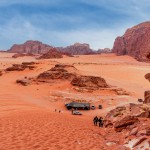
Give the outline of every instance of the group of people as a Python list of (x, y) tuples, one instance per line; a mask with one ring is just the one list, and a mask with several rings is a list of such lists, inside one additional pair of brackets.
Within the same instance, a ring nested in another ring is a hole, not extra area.
[(104, 122), (102, 117), (98, 118), (97, 115), (95, 118), (94, 116), (93, 122), (95, 126), (99, 125), (99, 127), (103, 127)]
[[(63, 113), (63, 111), (62, 110), (58, 110), (59, 113)], [(57, 109), (55, 109), (55, 112), (57, 112)]]

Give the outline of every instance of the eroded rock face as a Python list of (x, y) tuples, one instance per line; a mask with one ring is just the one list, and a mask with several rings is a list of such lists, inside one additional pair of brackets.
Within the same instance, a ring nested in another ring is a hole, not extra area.
[(120, 119), (116, 120), (115, 124), (114, 122), (114, 127), (117, 132), (123, 131), (122, 130), (127, 128), (127, 127), (132, 125), (138, 122), (139, 122), (138, 118), (135, 118), (137, 117), (126, 115), (128, 116), (121, 117)]
[(94, 54), (95, 52), (90, 48), (89, 44), (85, 44), (84, 42), (84, 44), (76, 43), (74, 45), (68, 46), (64, 48), (59, 48), (58, 47), (59, 51), (70, 54), (71, 55), (81, 55)]
[(47, 53), (52, 47), (53, 49), (53, 47), (46, 44), (41, 43), (43, 42), (35, 41), (28, 41), (23, 44), (16, 44), (11, 47), (8, 51), (10, 52), (17, 53), (23, 53), (38, 54), (42, 54)]
[[(132, 103), (122, 106), (118, 107), (108, 112), (104, 119), (104, 126), (110, 128), (110, 127), (114, 128), (115, 131), (124, 136), (124, 144), (121, 144), (124, 146), (130, 149), (144, 149), (142, 150), (150, 149), (150, 125), (149, 127), (150, 121), (150, 105), (144, 104), (136, 104)], [(144, 113), (145, 115), (142, 114)]]
[(102, 77), (88, 76), (81, 76), (83, 75), (76, 77), (71, 81), (71, 84), (74, 86), (76, 86), (84, 88), (97, 89), (101, 88), (105, 88), (109, 87), (105, 80), (106, 79), (100, 78)]
[(58, 52), (56, 48), (53, 48), (49, 49), (49, 51), (38, 58), (41, 59), (47, 59), (58, 58), (62, 58), (63, 57), (61, 52)]
[(118, 55), (127, 55), (131, 56), (140, 61), (150, 61), (150, 22), (145, 22), (131, 28), (127, 30), (123, 36), (119, 37), (117, 37), (114, 43), (114, 45), (112, 51)]

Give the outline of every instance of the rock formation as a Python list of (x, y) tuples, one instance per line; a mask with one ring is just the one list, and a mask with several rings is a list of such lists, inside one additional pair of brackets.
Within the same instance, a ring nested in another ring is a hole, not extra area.
[(148, 149), (150, 148), (150, 144), (149, 146), (150, 140), (150, 125), (149, 127), (150, 121), (150, 106), (145, 104), (134, 104), (132, 103), (130, 104), (118, 107), (108, 112), (104, 119), (104, 125), (105, 127), (114, 128), (115, 131), (120, 133), (120, 134), (124, 135), (124, 148), (135, 149), (140, 149), (142, 148), (143, 150)]
[(148, 73), (145, 75), (145, 79), (147, 79), (150, 83), (150, 73)]
[(105, 88), (109, 87), (105, 80), (104, 79), (100, 77), (90, 76), (84, 76), (80, 75), (82, 76), (78, 76), (74, 78), (73, 79), (71, 82), (71, 83), (73, 86), (77, 86), (83, 88), (94, 89)]
[(63, 57), (61, 52), (58, 52), (56, 48), (50, 48), (48, 52), (39, 57), (39, 59), (45, 59), (58, 58), (62, 58)]
[(119, 37), (117, 37), (114, 43), (114, 45), (112, 51), (118, 55), (127, 55), (131, 56), (140, 61), (150, 61), (150, 22), (145, 22), (131, 28), (127, 30), (123, 36)]
[(23, 80), (18, 79), (17, 81), (16, 79), (16, 83), (20, 84), (24, 86), (26, 86), (30, 84), (29, 80), (27, 79), (21, 79)]
[(28, 68), (28, 69), (32, 70), (36, 67), (32, 65), (35, 63), (33, 62), (24, 62), (21, 64), (14, 64), (10, 67), (6, 68), (5, 72), (6, 71), (22, 71)]
[(55, 67), (54, 67), (49, 70), (42, 73), (37, 76), (37, 82), (49, 82), (53, 80), (66, 80), (70, 82), (71, 84), (72, 85), (79, 88), (91, 90), (91, 91), (100, 89), (101, 88), (107, 88), (109, 87), (105, 80), (104, 79), (100, 77), (90, 76), (86, 76), (80, 75), (79, 71), (73, 66), (72, 65), (62, 64), (56, 64)]
[(94, 54), (95, 52), (90, 48), (89, 44), (85, 44), (75, 43), (74, 45), (68, 46), (64, 48), (59, 48), (58, 47), (59, 51), (67, 53), (71, 55), (81, 55)]
[(48, 82), (50, 80), (58, 79), (65, 80), (69, 80), (73, 79), (76, 75), (76, 73), (77, 69), (73, 66), (71, 65), (57, 64), (57, 65), (49, 70), (42, 73), (38, 75), (37, 80), (41, 82)]
[(18, 54), (14, 54), (12, 57), (12, 58), (16, 58), (28, 56), (34, 56), (34, 55), (29, 53), (25, 54), (21, 53), (16, 53)]
[(150, 91), (145, 91), (144, 96), (145, 100), (144, 98), (144, 103), (149, 103), (150, 105)]
[(16, 44), (11, 47), (8, 51), (8, 52), (19, 53), (23, 53), (38, 54), (42, 54), (47, 53), (52, 47), (53, 49), (53, 47), (46, 44), (42, 44), (44, 43), (38, 41), (34, 41), (30, 40), (31, 41), (28, 41), (23, 44)]

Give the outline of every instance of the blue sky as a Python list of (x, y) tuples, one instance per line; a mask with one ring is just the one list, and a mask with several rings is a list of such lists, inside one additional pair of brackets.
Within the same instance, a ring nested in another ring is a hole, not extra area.
[(0, 49), (8, 49), (15, 43), (19, 44), (23, 43), (27, 40), (38, 40), (51, 45), (56, 46), (65, 46), (70, 45), (76, 42), (85, 43), (89, 43), (93, 49), (98, 50), (96, 49), (108, 47), (112, 48), (115, 38), (120, 35), (123, 35), (126, 29), (131, 27), (141, 22), (148, 21), (150, 20), (150, 4), (148, 0), (83, 0), (27, 0), (23, 2), (22, 0), (1, 0), (0, 3)]

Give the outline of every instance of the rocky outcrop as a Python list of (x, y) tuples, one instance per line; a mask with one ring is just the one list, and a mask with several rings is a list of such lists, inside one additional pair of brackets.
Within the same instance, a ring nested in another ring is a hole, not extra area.
[(59, 51), (70, 54), (71, 55), (82, 55), (95, 54), (95, 52), (90, 48), (89, 44), (85, 44), (84, 42), (84, 44), (76, 43), (74, 45), (68, 46), (64, 48), (60, 47), (62, 48), (56, 48), (60, 50)]
[(132, 104), (134, 103), (118, 107), (108, 112), (104, 119), (104, 125), (105, 127), (114, 128), (115, 131), (120, 133), (120, 135), (124, 136), (124, 144), (122, 143), (123, 146), (128, 148), (131, 149), (138, 149), (143, 150), (150, 149), (150, 125), (149, 127), (150, 121), (150, 105), (142, 104)]
[(60, 79), (61, 80), (69, 80), (73, 79), (76, 75), (76, 73), (77, 69), (73, 66), (71, 65), (57, 64), (57, 65), (49, 70), (42, 73), (38, 75), (37, 80), (41, 82), (48, 82), (50, 80)]
[(16, 83), (20, 84), (24, 86), (26, 86), (30, 84), (29, 80), (27, 79), (19, 79), (15, 81), (17, 82)]
[(44, 43), (38, 41), (34, 41), (30, 40), (31, 41), (28, 41), (23, 44), (16, 44), (11, 47), (8, 51), (8, 52), (17, 53), (23, 53), (38, 54), (42, 54), (47, 53), (52, 47), (53, 49), (53, 47), (46, 44), (42, 44)]
[[(130, 103), (130, 104), (118, 107), (114, 109), (107, 113), (107, 116), (106, 114), (104, 121), (105, 119), (105, 124), (103, 124), (107, 127), (110, 126), (114, 126), (114, 127), (116, 126), (115, 123), (120, 120), (127, 116), (142, 118), (150, 118), (150, 106), (142, 104), (138, 104)], [(126, 117), (129, 118), (131, 117)], [(127, 124), (126, 127), (128, 126)]]
[(84, 76), (80, 75), (82, 76), (78, 76), (74, 78), (73, 79), (71, 82), (71, 83), (73, 86), (77, 86), (83, 88), (85, 88), (94, 89), (92, 90), (102, 88), (107, 88), (109, 87), (105, 80), (106, 79), (100, 78), (102, 77), (88, 76)]
[(37, 76), (37, 82), (47, 82), (47, 83), (52, 81), (53, 80), (66, 80), (70, 82), (74, 87), (78, 87), (79, 88), (91, 90), (91, 91), (100, 89), (101, 88), (107, 88), (109, 87), (105, 80), (104, 79), (100, 77), (90, 76), (86, 76), (80, 75), (79, 71), (73, 66), (72, 65), (62, 64), (56, 64), (55, 67), (54, 67), (49, 70), (42, 73)]
[(20, 54), (22, 53), (16, 53), (18, 54), (14, 54), (12, 57), (12, 58), (16, 58), (28, 56), (34, 56), (34, 55), (29, 53), (27, 54), (22, 54), (24, 53)]
[(62, 58), (63, 56), (61, 52), (58, 52), (56, 48), (53, 48), (49, 49), (49, 51), (38, 58), (41, 59), (47, 59), (58, 58)]
[(138, 122), (139, 122), (138, 118), (137, 118), (133, 116), (127, 115), (128, 116), (124, 116), (117, 120), (116, 121), (114, 124), (114, 127), (117, 132), (123, 131), (122, 130), (127, 128), (127, 127), (132, 125)]
[(145, 100), (144, 98), (144, 102), (145, 104), (149, 103), (150, 105), (150, 91), (145, 91), (144, 96)]
[(127, 55), (131, 56), (140, 61), (150, 61), (150, 22), (145, 22), (131, 28), (127, 30), (123, 36), (119, 37), (117, 37), (114, 43), (114, 45), (112, 51), (118, 55)]
[(10, 67), (6, 68), (5, 72), (6, 71), (22, 71), (28, 68), (28, 69), (32, 70), (36, 67), (32, 65), (35, 63), (33, 62), (26, 62), (28, 63), (24, 62), (21, 64), (14, 64)]
[(150, 73), (148, 73), (145, 75), (145, 79), (147, 79), (150, 83)]

